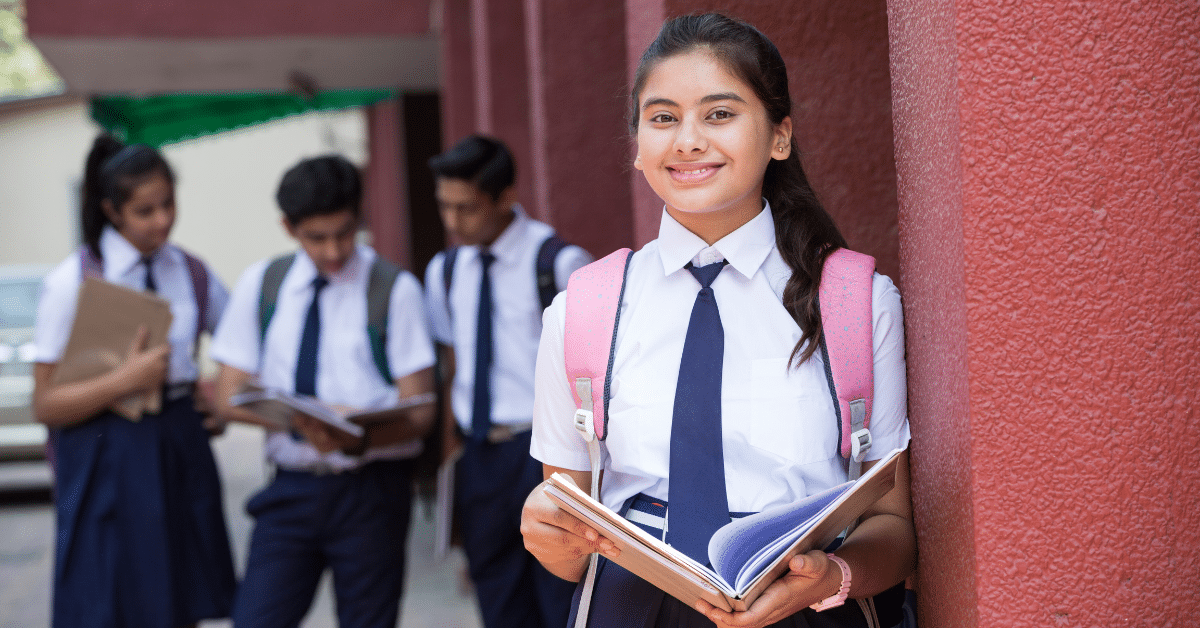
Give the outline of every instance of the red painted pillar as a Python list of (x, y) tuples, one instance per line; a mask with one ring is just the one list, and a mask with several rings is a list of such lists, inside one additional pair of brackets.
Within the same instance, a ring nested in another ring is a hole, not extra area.
[(443, 141), (444, 147), (449, 147), (463, 137), (476, 131), (476, 103), (473, 30), (472, 21), (471, 0), (442, 0), (441, 51), (441, 94)]
[(592, 3), (582, 12), (578, 5), (550, 0), (525, 0), (530, 74), (530, 111), (535, 195), (540, 212), (569, 240), (599, 256), (633, 243), (633, 220), (629, 183), (620, 174), (630, 167), (623, 95), (627, 90), (627, 74), (624, 6), (620, 3)]
[[(535, 198), (533, 181), (537, 175), (531, 167), (529, 92), (524, 11), (524, 0), (471, 0), (476, 106), (475, 131), (497, 137), (506, 143), (514, 154), (517, 168), (517, 190), (520, 201), (533, 216), (544, 218), (544, 211)], [(452, 143), (460, 137), (448, 138)]]
[(378, 254), (407, 268), (411, 268), (411, 237), (409, 219), (408, 193), (402, 120), (402, 107), (400, 99), (391, 99), (370, 106), (367, 111), (369, 151), (368, 164), (364, 179), (364, 214), (366, 224), (371, 234), (371, 241)]
[(1200, 151), (1200, 20), (1172, 0), (1131, 3), (1015, 3), (888, 0), (893, 95), (913, 445), (913, 497), (920, 544), (921, 625), (932, 628), (991, 626), (1192, 626), (1200, 600), (1200, 465), (1200, 423), (1195, 410), (1200, 380), (1200, 307), (1195, 288), (1200, 282), (1200, 190), (1194, 174)]
[[(629, 90), (632, 85), (639, 61), (646, 48), (656, 37), (665, 19), (667, 8), (666, 0), (626, 0), (626, 23), (627, 85), (623, 93), (623, 120), (627, 121), (631, 105)], [(649, 186), (643, 173), (630, 165), (628, 169), (633, 203), (633, 227), (636, 246), (640, 247), (657, 237), (664, 203)], [(636, 141), (631, 133), (628, 163), (631, 164), (636, 156)]]

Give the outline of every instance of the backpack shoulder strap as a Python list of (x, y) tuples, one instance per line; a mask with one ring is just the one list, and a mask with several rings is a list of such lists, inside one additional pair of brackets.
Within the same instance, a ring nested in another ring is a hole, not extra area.
[(86, 278), (90, 277), (99, 279), (103, 279), (103, 262), (101, 258), (97, 257), (91, 247), (86, 244), (80, 247), (79, 252), (81, 267), (81, 277)]
[[(626, 283), (629, 260), (633, 252), (626, 247), (573, 272), (567, 285), (564, 343), (565, 373), (577, 406), (573, 423), (587, 444), (591, 470), (591, 496), (599, 501), (602, 456), (599, 443), (607, 438), (607, 409), (620, 308)], [(584, 581), (574, 628), (584, 628), (587, 624), (598, 565), (598, 554), (592, 554)]]
[[(179, 249), (183, 255), (189, 274), (197, 307), (197, 323), (194, 337), (198, 341), (202, 332), (210, 327), (209, 314), (209, 275), (206, 267), (201, 260), (183, 249)], [(198, 350), (198, 343), (195, 348)]]
[(825, 358), (825, 370), (839, 423), (839, 447), (841, 456), (848, 459), (851, 479), (856, 479), (861, 471), (861, 464), (872, 446), (869, 428), (873, 400), (874, 384), (872, 289), (875, 261), (872, 257), (842, 248), (831, 253), (825, 261), (818, 296), (823, 330), (820, 345)]
[(381, 376), (387, 384), (391, 385), (393, 381), (386, 349), (387, 344), (390, 303), (393, 288), (401, 269), (396, 264), (377, 256), (371, 267), (367, 285), (367, 332), (374, 362)]
[(553, 233), (543, 241), (539, 248), (535, 265), (535, 279), (542, 311), (546, 309), (551, 303), (558, 292), (555, 269), (555, 265), (558, 255), (569, 244), (555, 233)]
[(566, 374), (578, 408), (591, 415), (589, 423), (592, 427), (584, 433), (586, 441), (588, 431), (602, 441), (607, 437), (607, 408), (613, 349), (615, 345), (620, 303), (623, 295), (628, 264), (632, 251), (626, 248), (615, 252), (574, 272), (568, 281), (565, 321), (564, 343)]
[(270, 262), (264, 272), (260, 290), (258, 310), (259, 316), (259, 332), (260, 350), (265, 339), (266, 333), (274, 314), (283, 280), (290, 269), (295, 259), (295, 253), (278, 256)]

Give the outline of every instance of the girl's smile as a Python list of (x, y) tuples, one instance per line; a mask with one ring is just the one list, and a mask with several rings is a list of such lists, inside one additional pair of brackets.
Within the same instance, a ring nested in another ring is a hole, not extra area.
[[(638, 156), (634, 164), (665, 203), (667, 211), (683, 225), (707, 240), (721, 237), (754, 217), (763, 207), (761, 200), (764, 174), (771, 158), (784, 159), (790, 154), (791, 119), (786, 117), (779, 125), (772, 124), (764, 106), (751, 87), (730, 72), (708, 50), (700, 49), (662, 59), (650, 72), (639, 98), (637, 129)], [(779, 146), (789, 146), (788, 150), (780, 151)]]

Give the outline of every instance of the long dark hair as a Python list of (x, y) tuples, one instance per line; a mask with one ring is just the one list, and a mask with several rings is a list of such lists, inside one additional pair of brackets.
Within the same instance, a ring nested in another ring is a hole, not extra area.
[(161, 154), (154, 148), (141, 144), (126, 145), (110, 135), (102, 134), (96, 138), (86, 160), (81, 203), (81, 223), (84, 242), (97, 259), (103, 259), (99, 244), (103, 228), (111, 222), (103, 210), (103, 201), (108, 200), (117, 211), (128, 201), (136, 187), (151, 177), (157, 175), (163, 176), (174, 186), (175, 180), (173, 172)]
[[(783, 292), (783, 304), (802, 330), (802, 335), (792, 352), (792, 361), (797, 364), (805, 362), (817, 349), (823, 332), (817, 295), (820, 279), (826, 257), (838, 248), (846, 247), (845, 239), (818, 200), (800, 163), (798, 146), (793, 133), (790, 155), (784, 160), (771, 159), (763, 179), (763, 194), (772, 208), (778, 250), (792, 272)], [(749, 86), (764, 105), (770, 122), (777, 125), (790, 115), (792, 107), (785, 64), (776, 46), (763, 34), (747, 23), (716, 13), (677, 17), (664, 24), (658, 36), (641, 57), (631, 92), (630, 126), (633, 133), (637, 131), (639, 98), (651, 71), (662, 60), (697, 49), (707, 50), (733, 74)]]

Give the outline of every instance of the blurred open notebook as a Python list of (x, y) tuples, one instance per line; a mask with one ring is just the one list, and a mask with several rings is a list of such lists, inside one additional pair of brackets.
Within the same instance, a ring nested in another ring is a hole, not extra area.
[(709, 544), (708, 554), (712, 567), (703, 565), (649, 534), (590, 497), (563, 474), (553, 474), (543, 489), (555, 503), (614, 543), (620, 550), (620, 556), (611, 560), (692, 607), (699, 598), (726, 611), (747, 609), (769, 585), (789, 571), (789, 561), (794, 555), (829, 546), (845, 528), (894, 487), (898, 458), (905, 450), (896, 448), (856, 481), (842, 484), (793, 503), (779, 506), (736, 520), (717, 530)]
[(432, 405), (437, 398), (431, 392), (407, 397), (388, 407), (369, 410), (351, 408), (329, 404), (311, 396), (296, 394), (278, 389), (251, 385), (246, 390), (231, 397), (231, 405), (244, 407), (263, 419), (265, 426), (281, 430), (292, 430), (292, 415), (299, 413), (315, 418), (344, 433), (354, 437), (361, 437), (367, 424), (395, 421), (403, 418), (415, 408)]
[[(68, 384), (87, 380), (109, 372), (125, 361), (140, 326), (146, 326), (148, 333), (145, 348), (153, 348), (167, 343), (172, 317), (169, 303), (160, 297), (89, 277), (84, 279), (79, 294), (75, 318), (66, 347), (52, 378), (53, 384)], [(141, 420), (143, 413), (158, 413), (161, 409), (162, 397), (161, 388), (152, 391), (136, 394), (116, 402), (110, 408), (118, 414), (133, 421)]]

